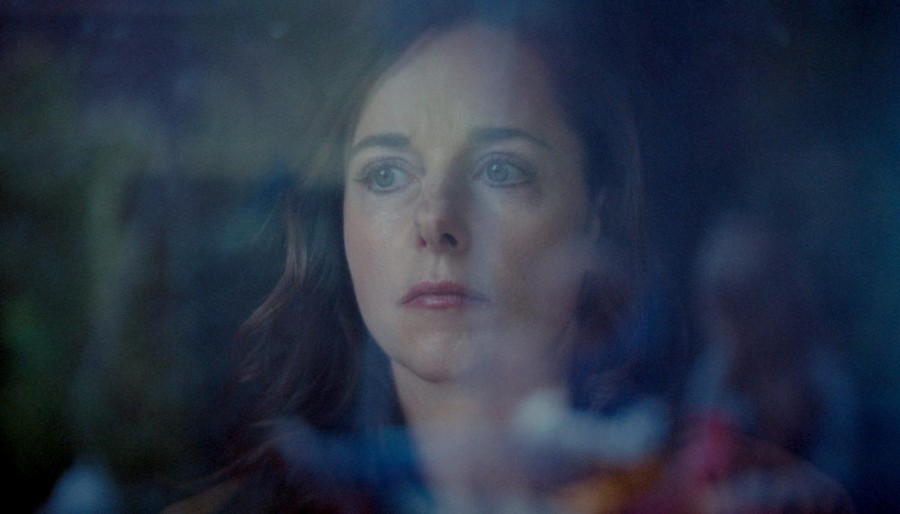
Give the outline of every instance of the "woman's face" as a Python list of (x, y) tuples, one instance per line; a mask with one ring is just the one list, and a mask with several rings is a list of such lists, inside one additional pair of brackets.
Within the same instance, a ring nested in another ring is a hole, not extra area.
[(582, 277), (592, 264), (592, 243), (600, 226), (583, 178), (583, 144), (563, 120), (543, 64), (508, 32), (472, 24), (419, 42), (377, 83), (366, 102), (347, 153), (345, 174), (344, 231), (347, 257), (357, 300), (367, 328), (392, 361), (393, 371), (432, 381), (458, 380), (507, 370), (555, 376), (574, 338), (574, 317)]

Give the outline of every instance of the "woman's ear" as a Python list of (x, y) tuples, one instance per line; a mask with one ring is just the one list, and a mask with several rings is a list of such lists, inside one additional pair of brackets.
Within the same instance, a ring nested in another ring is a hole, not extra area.
[(603, 228), (605, 200), (605, 191), (601, 190), (591, 200), (589, 207), (588, 217), (586, 221), (586, 231), (590, 240), (597, 244), (603, 232)]
[(588, 211), (584, 220), (583, 259), (585, 276), (599, 273), (601, 266), (598, 250), (601, 245), (604, 228), (604, 211), (603, 207), (604, 199), (604, 194), (600, 192), (592, 198), (588, 206)]

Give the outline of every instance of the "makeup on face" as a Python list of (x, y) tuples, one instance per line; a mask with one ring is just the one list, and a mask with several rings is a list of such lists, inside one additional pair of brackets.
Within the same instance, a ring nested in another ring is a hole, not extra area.
[(593, 213), (582, 170), (583, 143), (563, 120), (546, 68), (529, 49), (505, 30), (473, 24), (442, 33), (417, 46), (380, 80), (366, 101), (347, 153), (344, 210), (345, 247), (357, 300), (367, 328), (395, 365), (414, 374), (437, 380), (453, 380), (479, 360), (502, 354), (501, 348), (548, 355), (565, 342), (577, 305), (582, 276), (591, 265), (592, 234), (586, 228)]

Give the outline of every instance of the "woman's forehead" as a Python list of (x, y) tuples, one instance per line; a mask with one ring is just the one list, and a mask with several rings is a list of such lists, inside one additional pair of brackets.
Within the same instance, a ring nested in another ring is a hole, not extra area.
[(364, 137), (372, 130), (415, 131), (417, 125), (440, 125), (441, 117), (454, 116), (454, 121), (476, 125), (539, 125), (559, 116), (546, 69), (536, 56), (508, 30), (480, 24), (470, 24), (437, 34), (427, 35), (414, 44), (378, 82), (364, 105), (354, 139)]

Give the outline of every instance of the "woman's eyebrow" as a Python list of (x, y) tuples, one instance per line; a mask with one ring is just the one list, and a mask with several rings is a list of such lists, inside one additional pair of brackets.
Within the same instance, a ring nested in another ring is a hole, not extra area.
[(352, 146), (348, 154), (350, 156), (355, 154), (364, 149), (368, 148), (377, 147), (397, 149), (403, 149), (410, 146), (410, 140), (407, 136), (397, 133), (381, 133), (365, 137)]
[(544, 140), (527, 131), (515, 128), (503, 127), (488, 127), (475, 129), (470, 136), (470, 142), (474, 145), (482, 145), (510, 139), (524, 139), (536, 144), (545, 148), (550, 148), (549, 144)]

